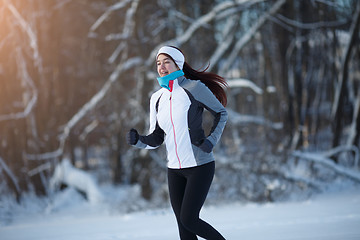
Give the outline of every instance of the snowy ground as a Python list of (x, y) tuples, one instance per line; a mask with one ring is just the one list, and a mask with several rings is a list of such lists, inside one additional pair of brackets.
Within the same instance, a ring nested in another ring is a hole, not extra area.
[[(346, 192), (329, 194), (318, 196), (307, 201), (269, 204), (248, 204), (234, 203), (230, 205), (210, 206), (203, 209), (201, 217), (209, 222), (225, 235), (228, 240), (301, 240), (306, 239), (313, 240), (360, 240), (360, 189)], [(116, 240), (120, 239), (133, 240), (167, 240), (178, 239), (176, 223), (173, 215), (170, 209), (144, 211), (126, 214), (121, 214), (108, 204), (91, 205), (70, 190), (45, 210), (40, 211), (28, 210), (37, 208), (35, 202), (29, 202), (22, 212), (15, 213), (15, 218), (5, 224), (0, 225), (0, 240), (26, 240), (24, 239), (69, 240)]]

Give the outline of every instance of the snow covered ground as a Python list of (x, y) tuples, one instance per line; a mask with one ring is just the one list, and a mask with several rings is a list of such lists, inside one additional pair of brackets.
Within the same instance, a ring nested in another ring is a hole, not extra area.
[[(314, 240), (360, 240), (360, 189), (345, 192), (320, 195), (306, 201), (268, 204), (236, 203), (225, 205), (205, 207), (202, 212), (202, 218), (210, 223), (223, 233), (227, 239), (234, 240), (301, 240), (305, 239)], [(63, 193), (62, 197), (57, 197), (55, 202), (47, 206), (46, 210), (41, 210), (34, 201), (29, 201), (21, 211), (12, 214), (16, 216), (8, 223), (0, 225), (0, 240), (23, 240), (28, 239), (45, 240), (86, 240), (118, 240), (122, 239), (131, 240), (167, 240), (178, 239), (176, 223), (173, 215), (170, 209), (140, 211), (127, 214), (119, 213), (112, 204), (90, 204), (84, 200), (71, 189)]]

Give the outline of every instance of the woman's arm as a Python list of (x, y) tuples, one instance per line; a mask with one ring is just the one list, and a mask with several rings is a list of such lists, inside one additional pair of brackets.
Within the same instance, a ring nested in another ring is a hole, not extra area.
[(156, 112), (157, 114), (156, 105), (158, 101), (161, 96), (162, 91), (157, 91), (151, 96), (150, 101), (150, 119), (149, 130), (149, 134), (145, 136), (139, 135), (138, 141), (137, 142), (134, 146), (141, 148), (152, 149), (156, 148), (162, 144), (164, 140), (164, 132), (157, 123)]
[(210, 90), (209, 88), (204, 85), (201, 81), (190, 80), (184, 87), (190, 92), (194, 99), (204, 106), (214, 117), (213, 124), (209, 135), (207, 138), (214, 147), (220, 139), (226, 124), (228, 116), (227, 112), (225, 108)]

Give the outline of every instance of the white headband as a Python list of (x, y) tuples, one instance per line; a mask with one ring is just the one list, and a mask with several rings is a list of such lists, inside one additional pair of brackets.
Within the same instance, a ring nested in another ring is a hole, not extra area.
[(185, 59), (184, 55), (177, 49), (172, 47), (166, 46), (164, 46), (160, 48), (157, 54), (156, 59), (157, 59), (160, 54), (167, 54), (172, 57), (175, 62), (182, 71), (185, 60)]

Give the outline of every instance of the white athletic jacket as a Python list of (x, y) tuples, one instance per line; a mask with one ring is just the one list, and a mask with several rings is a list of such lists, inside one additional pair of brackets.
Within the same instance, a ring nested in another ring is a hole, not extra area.
[(200, 81), (186, 79), (184, 75), (174, 80), (170, 90), (162, 88), (152, 95), (150, 101), (150, 122), (149, 135), (145, 136), (140, 136), (139, 140), (135, 146), (141, 148), (153, 149), (158, 147), (165, 141), (167, 151), (168, 163), (168, 167), (174, 169), (187, 168), (205, 164), (214, 160), (213, 152), (207, 153), (201, 150), (199, 147), (206, 137), (202, 125), (202, 116), (204, 108), (210, 111), (214, 117), (213, 126), (207, 139), (215, 146), (221, 136), (227, 120), (227, 112), (223, 106), (209, 89)]

